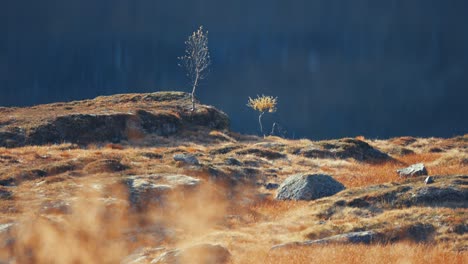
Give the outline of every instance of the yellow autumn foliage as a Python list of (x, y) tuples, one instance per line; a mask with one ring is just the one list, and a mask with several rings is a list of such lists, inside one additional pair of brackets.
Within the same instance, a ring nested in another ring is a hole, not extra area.
[(257, 96), (257, 98), (253, 99), (249, 97), (249, 98), (247, 106), (257, 111), (264, 113), (264, 112), (268, 112), (272, 113), (276, 111), (277, 99), (277, 97), (267, 96), (263, 95), (261, 96)]

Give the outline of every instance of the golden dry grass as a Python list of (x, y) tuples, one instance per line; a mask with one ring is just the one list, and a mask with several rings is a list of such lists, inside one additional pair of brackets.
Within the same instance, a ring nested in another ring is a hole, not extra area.
[[(422, 153), (418, 154), (412, 154), (399, 157), (396, 162), (389, 162), (378, 164), (356, 163), (348, 167), (347, 169), (337, 173), (335, 178), (349, 188), (354, 187), (360, 187), (391, 182), (398, 182), (403, 180), (397, 175), (396, 170), (416, 163), (424, 163), (428, 171), (429, 175), (452, 175), (457, 174), (459, 175), (468, 174), (468, 167), (465, 165), (460, 163), (442, 164), (437, 164), (437, 161), (443, 158), (443, 154), (437, 153)], [(337, 172), (336, 171), (325, 166), (325, 171)]]
[(404, 244), (364, 246), (366, 245), (331, 245), (294, 249), (275, 253), (264, 251), (252, 251), (239, 258), (235, 263), (253, 264), (260, 263), (286, 263), (290, 264), (317, 263), (367, 263), (371, 264), (378, 263), (422, 264), (435, 263), (433, 264), (446, 263), (460, 264), (468, 262), (468, 254), (464, 253), (457, 253), (450, 250), (447, 245), (432, 246), (417, 244)]
[[(266, 138), (265, 142), (281, 143), (268, 149), (281, 153), (285, 153), (285, 157), (273, 161), (250, 154), (240, 155), (235, 151), (249, 147), (251, 143), (258, 143), (254, 137), (237, 143), (240, 138), (213, 131), (212, 136), (220, 138), (228, 138), (231, 143), (198, 144), (187, 142), (170, 147), (135, 147), (123, 144), (91, 145), (86, 148), (81, 148), (68, 144), (38, 147), (34, 146), (10, 149), (0, 148), (0, 178), (6, 178), (33, 169), (56, 171), (55, 175), (23, 181), (14, 191), (14, 200), (2, 201), (0, 208), (0, 223), (7, 223), (21, 219), (29, 212), (33, 212), (31, 219), (37, 219), (36, 224), (30, 223), (24, 226), (21, 242), (24, 247), (7, 252), (0, 250), (0, 258), (15, 256), (26, 263), (61, 263), (73, 261), (77, 263), (114, 263), (137, 248), (164, 246), (169, 248), (204, 242), (219, 243), (227, 247), (233, 255), (233, 263), (373, 263), (377, 260), (383, 263), (466, 263), (468, 255), (465, 251), (457, 253), (447, 241), (456, 241), (458, 246), (467, 244), (467, 236), (454, 234), (450, 229), (455, 225), (462, 225), (466, 219), (467, 209), (429, 208), (410, 208), (402, 210), (377, 213), (357, 208), (348, 208), (338, 211), (323, 224), (316, 224), (324, 219), (319, 216), (336, 200), (311, 202), (277, 201), (270, 198), (258, 199), (258, 193), (266, 190), (253, 187), (239, 186), (228, 195), (230, 185), (221, 185), (204, 191), (176, 211), (170, 213), (153, 208), (139, 215), (135, 215), (124, 207), (116, 211), (109, 211), (93, 201), (113, 201), (108, 191), (98, 198), (88, 195), (84, 203), (78, 204), (70, 215), (65, 215), (59, 210), (40, 211), (45, 202), (83, 198), (79, 191), (85, 186), (97, 186), (125, 175), (136, 175), (158, 173), (181, 173), (209, 181), (210, 175), (206, 170), (209, 165), (225, 168), (224, 159), (231, 156), (243, 162), (257, 161), (258, 178), (267, 177), (267, 170), (274, 169), (276, 177), (269, 177), (266, 181), (280, 182), (290, 174), (301, 172), (318, 172), (330, 174), (349, 188), (402, 181), (396, 173), (397, 169), (419, 162), (425, 163), (430, 175), (468, 174), (467, 166), (463, 163), (467, 154), (461, 146), (439, 153), (428, 153), (424, 140), (420, 139), (409, 144), (407, 140), (400, 140), (399, 144), (407, 144), (416, 150), (415, 154), (396, 157), (397, 161), (378, 164), (360, 163), (353, 160), (311, 159), (290, 154), (289, 149), (311, 144), (309, 140), (294, 141), (271, 137)], [(331, 245), (297, 249), (284, 252), (272, 253), (268, 249), (275, 244), (311, 239), (368, 228), (391, 228), (418, 222), (433, 223), (447, 228), (438, 230), (437, 244), (416, 244), (404, 243), (368, 246), (360, 245)], [(128, 233), (120, 233), (130, 227), (139, 228), (148, 223), (160, 223), (172, 228), (175, 236), (162, 239), (142, 230), (130, 244), (125, 240)], [(104, 170), (88, 173), (83, 169), (93, 162), (104, 159), (115, 160), (128, 167), (123, 171), (109, 173)], [(176, 153), (196, 154), (202, 164), (200, 168), (176, 163), (171, 156)], [(236, 150), (223, 154), (211, 155), (210, 151), (227, 146), (238, 146)], [(35, 247), (41, 254), (33, 261), (27, 258), (27, 247)], [(72, 162), (75, 166), (70, 171), (55, 170), (60, 166)], [(119, 191), (116, 201), (125, 201), (127, 193)], [(57, 223), (67, 223), (65, 230), (57, 228)], [(413, 145), (421, 144), (420, 150)], [(64, 246), (64, 240), (70, 246)]]

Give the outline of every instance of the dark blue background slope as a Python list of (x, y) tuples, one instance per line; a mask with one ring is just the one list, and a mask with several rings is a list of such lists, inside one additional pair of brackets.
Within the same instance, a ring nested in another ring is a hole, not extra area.
[(185, 38), (201, 24), (208, 30), (213, 63), (209, 77), (198, 90), (198, 97), (203, 103), (215, 105), (230, 114), (234, 130), (256, 134), (258, 129), (256, 113), (246, 107), (248, 95), (266, 94), (279, 97), (278, 113), (265, 116), (265, 126), (270, 127), (272, 122), (281, 123), (289, 137), (327, 138), (362, 135), (370, 137), (386, 137), (404, 135), (427, 136), (449, 136), (468, 133), (467, 103), (468, 95), (468, 2), (460, 0), (445, 1), (441, 0), (248, 0), (226, 1), (212, 0), (170, 1), (148, 0), (17, 0), (2, 2), (0, 10), (0, 105), (10, 106), (89, 98), (105, 94), (167, 90), (191, 90), (182, 70), (177, 65), (177, 56), (183, 55)]

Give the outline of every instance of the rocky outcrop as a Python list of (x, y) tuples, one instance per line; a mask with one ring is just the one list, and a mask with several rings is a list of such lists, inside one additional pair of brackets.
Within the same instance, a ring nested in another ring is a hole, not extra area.
[(407, 183), (395, 184), (386, 184), (366, 187), (366, 188), (346, 190), (336, 195), (336, 202), (323, 212), (323, 216), (327, 218), (331, 217), (334, 213), (345, 207), (368, 209), (375, 211), (379, 211), (383, 209), (395, 209), (406, 208), (414, 206), (422, 206), (460, 208), (467, 208), (468, 194), (468, 176), (433, 176), (435, 182), (430, 185), (426, 185), (420, 178)]
[(428, 174), (427, 170), (424, 165), (423, 163), (419, 163), (409, 166), (409, 167), (397, 170), (397, 172), (400, 176), (401, 177), (408, 177), (419, 176), (423, 176)]
[(178, 92), (160, 92), (149, 94), (139, 94), (117, 95), (97, 98), (92, 100), (88, 100), (35, 106), (30, 108), (15, 108), (6, 115), (0, 116), (0, 141), (0, 146), (7, 147), (15, 147), (27, 145), (41, 145), (68, 142), (82, 145), (99, 142), (110, 142), (114, 143), (142, 138), (146, 135), (169, 136), (188, 130), (201, 128), (223, 130), (229, 129), (229, 119), (226, 114), (213, 107), (204, 105), (198, 105), (197, 110), (192, 112), (189, 108), (190, 103), (189, 94)]
[[(468, 188), (461, 186), (452, 186), (438, 187), (433, 186), (429, 187), (424, 187), (417, 190), (412, 194), (411, 199), (412, 204), (419, 204), (424, 205), (431, 204), (454, 203), (464, 202), (468, 201)], [(465, 204), (465, 209), (468, 205), (468, 204)]]
[(96, 161), (91, 162), (84, 167), (83, 171), (90, 174), (103, 173), (108, 173), (122, 171), (128, 168), (129, 167), (123, 164), (118, 160), (114, 159), (101, 159)]
[(192, 191), (201, 184), (201, 180), (189, 176), (183, 175), (157, 174), (152, 174), (150, 175), (143, 175), (129, 176), (123, 180), (128, 188), (129, 200), (132, 207), (138, 210), (144, 209), (148, 206), (154, 205), (155, 206), (164, 206), (168, 196), (173, 194), (182, 195), (186, 192)]
[(281, 200), (313, 200), (333, 195), (345, 189), (344, 185), (339, 182), (335, 180), (329, 175), (317, 174), (298, 174), (289, 177), (282, 183), (278, 189), (276, 199)]
[(174, 160), (180, 162), (184, 163), (185, 164), (194, 165), (198, 165), (200, 164), (198, 160), (194, 155), (186, 154), (175, 154), (173, 157)]
[(332, 244), (363, 244), (370, 245), (368, 244), (386, 243), (407, 240), (419, 243), (432, 241), (435, 230), (434, 226), (430, 224), (416, 223), (413, 224), (386, 230), (373, 230), (352, 232), (330, 236), (320, 239), (285, 243), (276, 245), (271, 248), (271, 250), (290, 249), (295, 247), (299, 247)]
[(379, 234), (374, 231), (364, 231), (360, 232), (354, 232), (337, 235), (315, 240), (311, 240), (300, 242), (295, 242), (276, 245), (271, 248), (272, 250), (290, 248), (290, 247), (305, 246), (320, 245), (333, 243), (334, 244), (370, 244), (379, 239)]
[(265, 158), (270, 160), (281, 159), (279, 158), (284, 158), (287, 156), (284, 154), (279, 152), (266, 149), (258, 148), (245, 148), (247, 149), (243, 149), (236, 152), (237, 155), (253, 155), (259, 157)]
[(349, 138), (319, 142), (306, 148), (297, 150), (294, 154), (301, 155), (310, 158), (321, 158), (326, 159), (330, 158), (337, 159), (346, 159), (351, 158), (358, 161), (371, 162), (382, 162), (392, 160), (390, 156), (365, 142), (357, 139)]

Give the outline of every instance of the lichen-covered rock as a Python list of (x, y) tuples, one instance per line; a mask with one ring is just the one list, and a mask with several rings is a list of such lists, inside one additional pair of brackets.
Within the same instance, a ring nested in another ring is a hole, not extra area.
[(280, 186), (276, 195), (276, 199), (281, 200), (313, 200), (333, 195), (345, 189), (344, 185), (332, 178), (331, 176), (322, 174), (297, 174), (287, 178)]
[(397, 172), (400, 176), (401, 177), (423, 176), (428, 174), (427, 170), (422, 162), (417, 164), (414, 164), (406, 168), (401, 169), (397, 170)]

